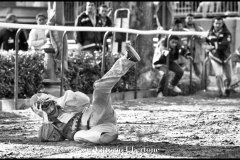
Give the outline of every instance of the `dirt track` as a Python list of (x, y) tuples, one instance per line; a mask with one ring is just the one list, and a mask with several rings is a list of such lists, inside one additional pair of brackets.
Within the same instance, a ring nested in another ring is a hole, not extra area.
[(240, 93), (237, 93), (228, 98), (218, 99), (215, 92), (200, 92), (192, 96), (184, 96), (141, 99), (117, 102), (114, 103), (118, 116), (119, 137), (117, 141), (107, 145), (96, 145), (89, 143), (79, 143), (71, 141), (67, 141), (55, 143), (48, 142), (42, 143), (37, 140), (37, 132), (40, 125), (41, 121), (30, 109), (13, 111), (14, 112), (0, 112), (0, 128), (1, 132), (0, 139), (0, 158), (94, 158), (189, 158), (193, 157), (198, 158), (240, 158), (240, 137), (239, 133), (240, 127), (240, 103), (239, 99)]

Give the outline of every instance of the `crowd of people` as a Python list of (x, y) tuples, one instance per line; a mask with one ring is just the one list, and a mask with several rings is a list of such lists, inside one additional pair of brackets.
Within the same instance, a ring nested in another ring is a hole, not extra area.
[[(111, 9), (107, 5), (103, 4), (97, 10), (95, 2), (86, 2), (86, 10), (81, 13), (76, 19), (75, 26), (79, 26), (102, 27), (112, 27), (112, 20), (108, 17), (111, 13)], [(42, 46), (46, 43), (49, 36), (48, 31), (43, 29), (32, 29), (29, 33), (29, 35), (27, 35), (26, 31), (21, 32), (19, 40), (19, 44), (20, 50), (26, 51), (30, 49), (37, 51), (42, 51)], [(78, 47), (77, 48), (79, 52), (83, 50), (90, 50), (99, 49), (102, 47), (104, 32), (75, 32), (75, 40)], [(8, 28), (4, 28), (0, 30), (0, 45), (3, 50), (8, 50), (15, 49), (15, 37), (17, 29)], [(47, 21), (48, 19), (47, 15), (43, 14), (44, 13), (40, 13), (36, 15), (36, 25), (47, 25)], [(8, 14), (5, 19), (5, 23), (18, 23), (17, 16), (13, 14)]]
[[(209, 57), (211, 67), (216, 76), (217, 81), (217, 85), (219, 89), (219, 96), (227, 96), (224, 90), (228, 90), (231, 84), (232, 70), (230, 46), (232, 40), (231, 35), (223, 19), (219, 17), (214, 17), (212, 25), (209, 29), (209, 35), (205, 38), (198, 36), (167, 36), (161, 37), (155, 50), (153, 58), (153, 67), (159, 70), (161, 74), (162, 74), (157, 93), (161, 95), (165, 86), (166, 72), (166, 58), (169, 53), (169, 71), (174, 72), (174, 77), (169, 83), (169, 89), (180, 95), (182, 90), (178, 87), (179, 82), (183, 76), (186, 65), (186, 58), (192, 60), (192, 64), (195, 75), (201, 80), (203, 75), (203, 62), (206, 55)], [(103, 4), (97, 9), (95, 2), (88, 1), (90, 2), (86, 2), (86, 6), (85, 10), (77, 16), (74, 26), (105, 27), (112, 27), (112, 21), (109, 16), (112, 10), (107, 5)], [(77, 52), (88, 51), (92, 52), (95, 50), (102, 50), (103, 40), (105, 32), (86, 32), (78, 31), (73, 34), (77, 45)], [(49, 36), (47, 31), (43, 29), (32, 29), (27, 37), (26, 32), (21, 32), (19, 38), (19, 49), (25, 51), (29, 49), (35, 50), (37, 52), (42, 52), (42, 46), (46, 43)], [(204, 31), (201, 26), (194, 22), (194, 18), (193, 14), (187, 14), (184, 20), (180, 19), (175, 19), (170, 30), (171, 31), (181, 31), (185, 32), (194, 31), (200, 32)], [(1, 49), (8, 50), (15, 49), (15, 36), (18, 29), (8, 28), (2, 28), (0, 31), (0, 43)], [(37, 25), (47, 25), (47, 15), (40, 13), (36, 15), (36, 21)], [(10, 14), (5, 17), (5, 22), (10, 23), (18, 23), (17, 17), (13, 14)], [(227, 80), (223, 80), (225, 76)]]
[[(232, 40), (231, 35), (223, 19), (219, 17), (214, 17), (212, 25), (209, 29), (209, 35), (205, 38), (198, 36), (167, 36), (161, 37), (155, 50), (153, 58), (153, 67), (158, 69), (162, 75), (161, 81), (159, 82), (158, 93), (162, 92), (165, 85), (166, 74), (166, 58), (168, 54), (170, 55), (169, 68), (167, 68), (175, 74), (173, 78), (169, 83), (169, 88), (178, 94), (181, 94), (181, 90), (178, 86), (179, 82), (183, 76), (186, 64), (186, 58), (192, 60), (192, 64), (195, 75), (201, 80), (203, 75), (202, 71), (203, 69), (203, 61), (207, 54), (210, 60), (211, 67), (216, 76), (217, 81), (217, 85), (219, 89), (219, 96), (227, 96), (224, 91), (230, 88), (231, 82), (232, 70), (230, 46)], [(74, 26), (105, 27), (112, 27), (112, 21), (109, 15), (111, 14), (111, 10), (107, 5), (103, 4), (97, 8), (95, 2), (90, 1), (86, 2), (86, 6), (85, 10), (77, 16)], [(92, 52), (95, 50), (102, 50), (103, 40), (105, 32), (88, 32), (76, 31), (74, 36), (77, 46), (77, 52), (88, 51)], [(32, 29), (27, 37), (26, 32), (21, 32), (19, 38), (19, 49), (24, 51), (31, 49), (42, 53), (42, 46), (46, 43), (49, 36), (47, 31), (43, 29)], [(175, 19), (170, 30), (171, 31), (181, 31), (185, 32), (194, 31), (200, 32), (204, 31), (202, 27), (198, 25), (194, 22), (194, 16), (188, 13), (184, 20), (180, 19)], [(8, 28), (2, 28), (0, 31), (0, 43), (1, 49), (8, 50), (15, 49), (15, 36), (18, 29)], [(40, 13), (36, 15), (36, 21), (37, 25), (47, 25), (47, 15)], [(13, 14), (10, 14), (5, 17), (5, 22), (10, 23), (18, 23), (17, 17)], [(224, 76), (228, 78), (225, 81), (223, 78)], [(207, 46), (206, 49), (202, 46)]]
[[(184, 65), (186, 61), (184, 61), (184, 56), (192, 60), (194, 73), (201, 81), (203, 74), (203, 62), (205, 57), (209, 57), (210, 64), (213, 71), (212, 71), (216, 78), (217, 85), (219, 93), (218, 97), (224, 97), (228, 96), (227, 90), (229, 90), (231, 84), (232, 70), (231, 55), (230, 47), (232, 40), (232, 36), (224, 21), (222, 17), (214, 17), (211, 27), (209, 28), (207, 37), (197, 36), (174, 36), (172, 35), (164, 37), (159, 41), (154, 53), (153, 59), (152, 63), (154, 68), (158, 69), (160, 73), (164, 73), (160, 81), (157, 93), (159, 97), (162, 96), (163, 90), (166, 85), (165, 82), (166, 62), (166, 58), (169, 54), (169, 63), (168, 70), (174, 72), (174, 76), (171, 80), (168, 85), (168, 89), (177, 93), (176, 95), (181, 94), (181, 90), (178, 86), (179, 82), (183, 76), (184, 70), (183, 64)], [(186, 32), (193, 31), (201, 32), (204, 31), (202, 27), (198, 25), (194, 22), (194, 17), (192, 14), (188, 14), (183, 21), (180, 19), (175, 19), (171, 31), (182, 31)], [(208, 70), (206, 77), (204, 77), (208, 79), (210, 67), (206, 69)]]

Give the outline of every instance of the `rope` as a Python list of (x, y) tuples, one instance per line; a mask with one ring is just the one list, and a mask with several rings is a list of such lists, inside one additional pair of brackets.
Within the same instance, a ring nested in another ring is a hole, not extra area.
[(192, 31), (184, 32), (184, 33), (180, 31), (175, 31), (157, 30), (142, 30), (130, 29), (114, 27), (85, 27), (67, 26), (59, 26), (41, 25), (26, 24), (8, 23), (0, 23), (0, 27), (5, 28), (15, 28), (20, 29), (18, 28), (25, 29), (45, 29), (59, 31), (82, 31), (99, 32), (103, 32), (107, 31), (118, 32), (128, 33), (146, 35), (167, 34), (178, 35), (195, 35), (205, 37), (207, 36), (207, 32), (200, 32)]

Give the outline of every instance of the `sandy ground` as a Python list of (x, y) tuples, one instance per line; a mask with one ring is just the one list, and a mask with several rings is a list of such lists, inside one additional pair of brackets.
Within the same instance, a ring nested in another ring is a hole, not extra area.
[(216, 98), (217, 91), (211, 91), (203, 92), (201, 91), (194, 95), (190, 96), (165, 97), (155, 98), (146, 98), (134, 100), (122, 101), (114, 102), (114, 107), (118, 115), (119, 136), (117, 141), (111, 143), (106, 145), (97, 145), (90, 143), (80, 143), (72, 141), (54, 142), (39, 142), (37, 138), (38, 130), (41, 124), (41, 119), (33, 113), (30, 109), (22, 110), (17, 110), (10, 112), (0, 112), (0, 158), (240, 158), (240, 137), (239, 133), (240, 127), (240, 103), (239, 99), (240, 93), (233, 94), (228, 98)]

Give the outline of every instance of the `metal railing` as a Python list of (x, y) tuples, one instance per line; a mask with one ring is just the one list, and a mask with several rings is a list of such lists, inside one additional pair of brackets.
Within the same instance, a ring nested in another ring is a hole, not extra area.
[[(14, 102), (15, 106), (13, 107), (17, 108), (18, 92), (18, 56), (19, 46), (18, 41), (19, 35), (23, 28), (24, 29), (46, 29), (51, 30), (60, 31), (64, 32), (62, 39), (64, 40), (66, 35), (68, 31), (81, 31), (102, 32), (106, 32), (104, 38), (110, 31), (113, 32), (129, 33), (138, 35), (136, 36), (137, 38), (139, 34), (140, 35), (152, 35), (161, 34), (182, 35), (197, 35), (206, 37), (207, 36), (207, 32), (197, 32), (193, 31), (189, 32), (185, 32), (183, 33), (179, 31), (175, 31), (155, 30), (139, 30), (122, 28), (110, 27), (93, 27), (95, 28), (89, 27), (81, 27), (61, 26), (48, 26), (40, 25), (26, 24), (6, 23), (0, 23), (0, 27), (7, 28), (16, 28), (18, 29), (17, 33), (15, 37), (15, 47), (16, 51), (15, 56), (16, 56), (15, 60), (15, 64), (14, 91)], [(64, 82), (63, 80), (64, 64), (63, 57), (62, 59), (64, 52), (64, 48), (63, 46), (63, 51), (61, 57), (62, 58), (61, 65), (61, 88), (60, 92), (62, 93), (63, 86)], [(102, 67), (101, 73), (105, 72), (104, 71), (104, 67)], [(102, 61), (104, 62), (104, 57), (105, 53), (104, 53)], [(102, 63), (104, 66), (103, 62)]]
[(240, 2), (236, 1), (175, 1), (170, 3), (172, 3), (172, 5), (174, 16), (178, 17), (179, 16), (185, 16), (189, 13), (191, 13), (197, 17), (208, 17), (216, 15), (229, 16), (239, 16), (239, 14), (240, 6), (239, 8)]

